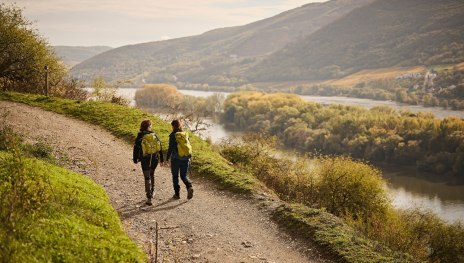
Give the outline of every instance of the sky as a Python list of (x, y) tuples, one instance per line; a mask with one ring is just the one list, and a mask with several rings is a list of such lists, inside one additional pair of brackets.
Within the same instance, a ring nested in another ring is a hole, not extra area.
[(324, 0), (189, 0), (69, 0), (2, 0), (6, 4), (15, 3), (17, 7), (24, 8), (23, 14), (48, 41), (52, 45), (83, 46), (103, 45), (113, 47), (168, 39), (199, 34), (215, 28), (242, 25), (275, 15), (311, 2), (324, 2)]

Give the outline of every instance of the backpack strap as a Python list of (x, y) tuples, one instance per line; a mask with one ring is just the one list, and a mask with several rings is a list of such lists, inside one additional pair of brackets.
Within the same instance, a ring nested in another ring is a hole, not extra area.
[(155, 132), (153, 132), (153, 134), (158, 141), (159, 141), (160, 145), (160, 151), (162, 152), (163, 151), (162, 144), (161, 140), (159, 138)]

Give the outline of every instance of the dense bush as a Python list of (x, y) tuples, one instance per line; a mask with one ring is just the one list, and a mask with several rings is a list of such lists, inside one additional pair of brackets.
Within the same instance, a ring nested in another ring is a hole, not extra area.
[(371, 109), (338, 105), (330, 105), (326, 106), (304, 101), (296, 95), (286, 94), (270, 94), (255, 92), (242, 92), (229, 95), (224, 104), (223, 122), (227, 127), (240, 130), (266, 133), (270, 135), (275, 135), (287, 146), (302, 151), (312, 152), (316, 150), (326, 154), (349, 155), (355, 158), (378, 162), (388, 162), (389, 164), (414, 165), (423, 170), (438, 174), (452, 174), (458, 176), (464, 175), (462, 160), (464, 160), (464, 120), (456, 118), (435, 119), (431, 114), (403, 112), (398, 112), (387, 107), (375, 107)]
[[(317, 214), (322, 209), (341, 217), (350, 225), (360, 232), (353, 236), (362, 235), (376, 241), (394, 251), (412, 255), (415, 260), (410, 259), (406, 261), (453, 262), (461, 262), (464, 257), (464, 227), (459, 224), (446, 224), (435, 215), (429, 212), (418, 210), (395, 210), (391, 205), (386, 193), (385, 184), (379, 171), (370, 165), (344, 157), (314, 156), (302, 156), (295, 160), (291, 159), (275, 149), (276, 138), (263, 136), (258, 134), (249, 134), (239, 140), (230, 140), (222, 143), (219, 147), (222, 154), (235, 165), (241, 169), (252, 173), (287, 201), (302, 203), (310, 207), (318, 209)], [(321, 231), (320, 235), (328, 235), (329, 230), (322, 231), (319, 224), (311, 221), (311, 215), (302, 220), (311, 228), (315, 227), (317, 231)]]
[(323, 207), (330, 213), (340, 216), (352, 216), (367, 221), (374, 216), (382, 218), (388, 208), (389, 201), (386, 194), (384, 182), (379, 171), (370, 165), (344, 157), (302, 156), (295, 162), (285, 157), (281, 158), (275, 156), (285, 154), (276, 152), (275, 147), (276, 137), (264, 137), (258, 134), (251, 134), (238, 140), (229, 140), (219, 145), (221, 153), (232, 162), (251, 172), (268, 186), (276, 191), (283, 199), (303, 203), (310, 206)]
[(154, 108), (163, 108), (168, 111), (172, 109), (177, 109), (181, 104), (183, 100), (183, 95), (177, 91), (176, 87), (168, 84), (147, 84), (142, 87), (136, 91), (135, 95), (135, 99), (136, 103), (139, 107)]

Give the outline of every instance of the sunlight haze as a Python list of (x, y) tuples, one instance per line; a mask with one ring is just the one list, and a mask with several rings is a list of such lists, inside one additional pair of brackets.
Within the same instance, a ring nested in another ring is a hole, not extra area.
[(274, 0), (268, 1), (256, 0), (252, 1), (212, 0), (182, 1), (177, 0), (169, 1), (163, 0), (159, 1), (143, 0), (130, 1), (118, 0), (101, 0), (97, 1), (81, 0), (23, 0), (15, 1), (7, 0), (6, 3), (16, 3), (19, 7), (24, 8), (24, 14), (29, 20), (34, 22), (40, 33), (48, 39), (51, 45), (65, 45), (76, 46), (105, 45), (113, 47), (194, 35), (216, 28), (241, 25), (260, 20), (311, 2), (325, 2), (320, 0)]

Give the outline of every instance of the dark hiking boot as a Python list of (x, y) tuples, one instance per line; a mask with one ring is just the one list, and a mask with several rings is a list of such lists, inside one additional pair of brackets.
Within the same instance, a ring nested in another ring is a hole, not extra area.
[(174, 194), (172, 198), (175, 199), (180, 199), (180, 195), (176, 194)]
[(146, 199), (148, 200), (144, 203), (147, 205), (151, 206), (152, 204), (152, 203), (151, 199)]
[(191, 187), (187, 189), (187, 199), (191, 199), (193, 197), (193, 193), (194, 191), (192, 187)]

